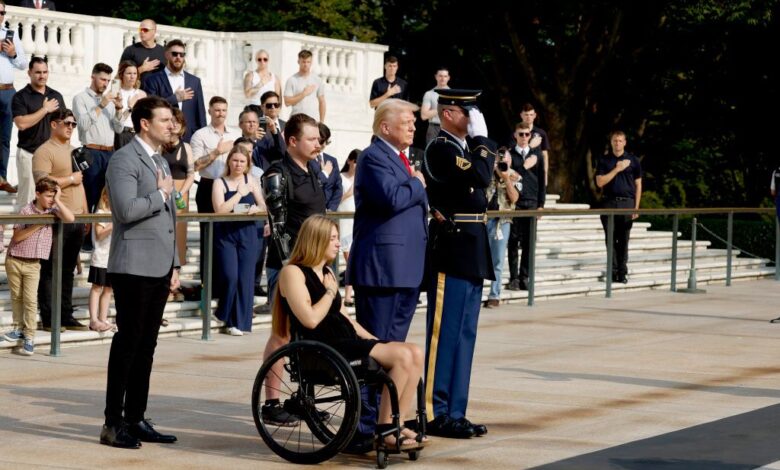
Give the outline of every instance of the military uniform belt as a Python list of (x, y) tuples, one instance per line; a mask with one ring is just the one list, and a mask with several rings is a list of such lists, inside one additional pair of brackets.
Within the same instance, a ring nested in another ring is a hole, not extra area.
[(453, 217), (453, 223), (482, 223), (486, 225), (488, 218), (486, 213), (468, 214), (460, 213), (456, 213)]

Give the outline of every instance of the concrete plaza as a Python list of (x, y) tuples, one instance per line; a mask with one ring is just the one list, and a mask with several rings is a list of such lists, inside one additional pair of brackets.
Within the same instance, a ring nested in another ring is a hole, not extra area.
[[(761, 467), (780, 470), (780, 325), (767, 322), (780, 314), (780, 285), (771, 279), (725, 286), (708, 286), (706, 294), (677, 294), (661, 291), (621, 292), (611, 299), (596, 297), (551, 300), (530, 308), (516, 303), (482, 311), (468, 417), (489, 427), (489, 435), (468, 440), (435, 439), (416, 463), (391, 455), (390, 467), (420, 468), (665, 469), (703, 469), (726, 470)], [(45, 348), (30, 359), (6, 353), (0, 354), (0, 467), (42, 468), (292, 468), (265, 447), (254, 427), (249, 402), (268, 329), (242, 337), (218, 335), (208, 343), (194, 337), (162, 337), (157, 349), (148, 414), (161, 431), (175, 433), (180, 441), (173, 445), (145, 444), (141, 450), (117, 450), (97, 444), (103, 409), (108, 344), (64, 349), (62, 357), (48, 357)], [(337, 456), (323, 467), (373, 468), (373, 453), (365, 457)], [(416, 315), (409, 340), (424, 344), (424, 315)]]

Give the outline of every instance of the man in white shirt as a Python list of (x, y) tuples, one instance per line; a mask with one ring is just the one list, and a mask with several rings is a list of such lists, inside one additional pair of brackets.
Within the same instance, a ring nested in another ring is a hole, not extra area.
[(301, 50), (298, 55), (299, 71), (288, 79), (285, 85), (284, 96), (285, 105), (292, 106), (291, 115), (301, 113), (305, 114), (321, 122), (325, 119), (326, 107), (325, 97), (322, 80), (315, 74), (311, 73), (312, 59), (312, 53), (307, 50)]
[(15, 70), (25, 70), (28, 64), (28, 58), (24, 52), (22, 44), (15, 31), (10, 31), (5, 27), (6, 19), (6, 5), (4, 1), (0, 0), (0, 190), (15, 194), (17, 189), (6, 181), (6, 175), (10, 151), (10, 144), (12, 128), (12, 112), (11, 105), (15, 90), (13, 85)]
[(121, 132), (123, 128), (122, 123), (116, 119), (117, 112), (121, 112), (123, 106), (120, 94), (114, 94), (107, 90), (113, 69), (109, 65), (102, 63), (98, 63), (93, 67), (90, 87), (73, 97), (73, 112), (77, 120), (79, 139), (82, 145), (88, 148), (92, 159), (90, 166), (83, 174), (88, 207), (92, 212), (100, 197), (100, 194), (105, 184), (105, 174), (114, 149), (113, 145), (115, 132)]
[[(218, 96), (213, 96), (209, 102), (208, 114), (211, 120), (209, 125), (198, 130), (193, 134), (190, 142), (193, 154), (195, 171), (199, 172), (200, 178), (196, 193), (196, 202), (199, 213), (213, 213), (212, 192), (214, 180), (222, 177), (225, 167), (228, 153), (233, 146), (233, 142), (242, 135), (227, 128), (226, 124), (228, 104), (225, 98)], [(203, 237), (206, 223), (201, 223), (201, 258), (201, 273), (205, 272), (203, 263), (205, 259), (205, 242)]]

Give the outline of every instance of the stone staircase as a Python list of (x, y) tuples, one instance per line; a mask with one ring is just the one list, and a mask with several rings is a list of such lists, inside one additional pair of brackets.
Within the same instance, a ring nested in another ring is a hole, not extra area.
[[(605, 294), (604, 272), (606, 261), (605, 245), (598, 215), (560, 216), (544, 216), (538, 223), (535, 300), (543, 299)], [(629, 261), (629, 284), (612, 283), (613, 292), (618, 293), (623, 291), (670, 288), (672, 232), (650, 231), (650, 223), (636, 222), (632, 228)], [(161, 335), (198, 335), (203, 330), (198, 301), (168, 302), (164, 315), (169, 321), (169, 326), (161, 328)], [(696, 258), (697, 280), (702, 285), (726, 281), (727, 250), (709, 248), (710, 241), (700, 240), (697, 244)], [(775, 268), (767, 266), (768, 260), (738, 257), (738, 251), (734, 250), (732, 261), (732, 278), (738, 281), (773, 276)], [(183, 283), (199, 283), (199, 224), (191, 221), (188, 227), (188, 264), (182, 268)], [(78, 320), (87, 321), (89, 253), (81, 253), (83, 272), (75, 277), (73, 299), (77, 310), (74, 315)], [(0, 255), (0, 332), (8, 329), (12, 323), (10, 299), (4, 267), (5, 253)], [(67, 331), (61, 335), (61, 345), (65, 347), (81, 344), (110, 342), (112, 334), (87, 331)], [(685, 287), (689, 273), (691, 241), (678, 240), (677, 280), (679, 289)], [(587, 209), (589, 205), (557, 203), (557, 195), (548, 195), (547, 209)], [(526, 302), (528, 292), (502, 289), (502, 302)], [(2, 192), (0, 196), (0, 213), (13, 213), (14, 198)], [(259, 314), (253, 320), (256, 327), (268, 326), (271, 315)], [(36, 344), (40, 346), (49, 345), (50, 333), (41, 331), (36, 337)], [(9, 224), (4, 231), (6, 244), (11, 240), (12, 228)], [(217, 332), (222, 323), (212, 317), (212, 332)], [(0, 352), (7, 352), (12, 345), (0, 340)], [(423, 311), (428, 303), (423, 292), (418, 311)], [(264, 297), (255, 297), (255, 305), (263, 305), (268, 300)], [(503, 282), (508, 282), (508, 268), (505, 262)], [(487, 281), (484, 296), (488, 294)], [(110, 316), (115, 313), (112, 306)], [(217, 306), (214, 300), (212, 310)]]

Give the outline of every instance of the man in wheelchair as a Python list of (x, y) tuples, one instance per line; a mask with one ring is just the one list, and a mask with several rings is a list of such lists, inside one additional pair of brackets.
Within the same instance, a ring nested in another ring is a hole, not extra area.
[[(352, 365), (370, 357), (381, 366), (392, 381), (383, 391), (376, 430), (375, 448), (380, 449), (394, 449), (398, 451), (420, 450), (428, 441), (424, 435), (398, 425), (411, 413), (423, 368), (424, 357), (420, 348), (413, 344), (380, 341), (344, 313), (337, 280), (328, 266), (338, 254), (340, 247), (337, 223), (323, 216), (313, 215), (303, 223), (288, 263), (281, 271), (277, 289), (279, 294), (273, 308), (273, 329), (280, 337), (289, 337), (291, 332), (300, 340), (318, 341), (331, 347)], [(271, 361), (280, 361), (279, 356), (272, 356), (262, 368), (273, 369)], [(315, 419), (330, 420), (328, 412), (318, 411)], [(359, 407), (359, 391), (355, 391), (355, 399)], [(287, 364), (287, 372), (291, 375), (296, 374)], [(300, 382), (306, 382), (305, 378), (296, 378)], [(285, 348), (294, 346), (294, 342)], [(396, 395), (391, 394), (391, 387)]]

